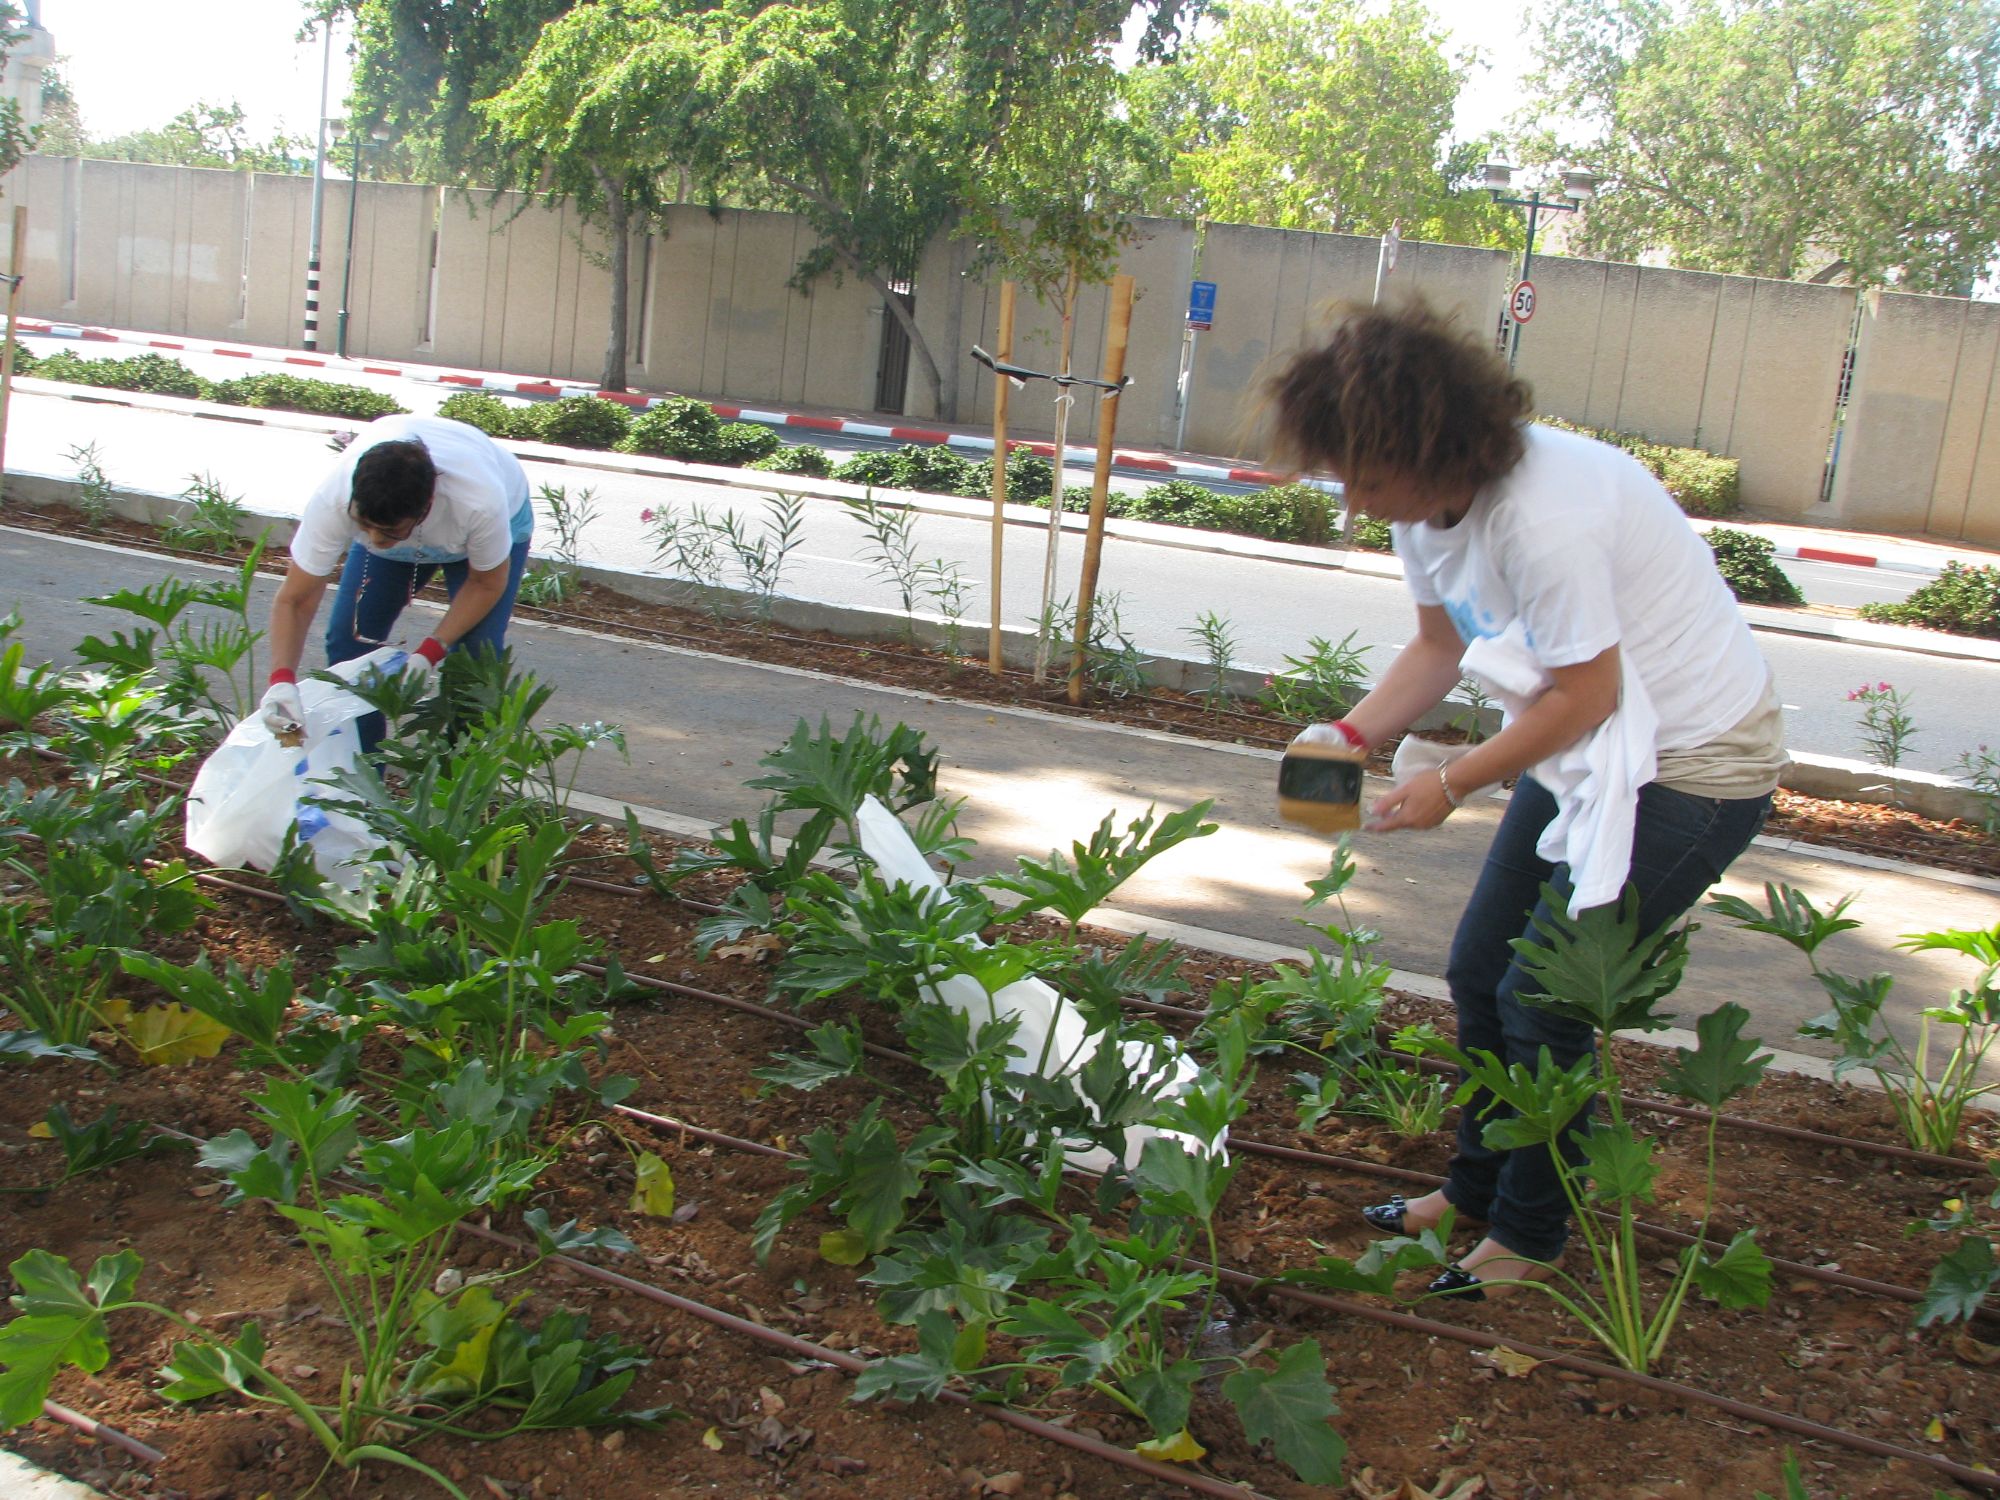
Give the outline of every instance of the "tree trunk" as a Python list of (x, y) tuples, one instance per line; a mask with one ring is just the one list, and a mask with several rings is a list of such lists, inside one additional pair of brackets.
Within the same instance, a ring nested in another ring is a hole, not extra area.
[(611, 283), (608, 337), (600, 386), (607, 391), (627, 390), (626, 369), (629, 305), (630, 240), (630, 213), (624, 197), (622, 180), (599, 171), (598, 178), (605, 197)]
[(919, 369), (929, 393), (931, 413), (941, 415), (943, 411), (943, 383), (939, 368), (917, 324), (912, 310), (878, 272), (849, 257), (849, 262), (864, 281), (882, 297), (887, 310), (903, 327), (919, 363)]

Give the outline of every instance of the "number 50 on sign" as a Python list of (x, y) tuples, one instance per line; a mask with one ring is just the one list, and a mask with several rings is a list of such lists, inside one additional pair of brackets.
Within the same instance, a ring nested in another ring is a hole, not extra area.
[(1514, 322), (1523, 323), (1530, 321), (1535, 311), (1537, 299), (1536, 289), (1531, 281), (1521, 279), (1511, 290), (1508, 304), (1509, 314)]

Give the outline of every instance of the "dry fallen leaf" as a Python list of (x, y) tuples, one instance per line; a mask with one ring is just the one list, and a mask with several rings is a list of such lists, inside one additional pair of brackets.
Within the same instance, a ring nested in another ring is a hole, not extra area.
[(1496, 1347), (1490, 1350), (1475, 1352), (1474, 1359), (1492, 1366), (1511, 1378), (1518, 1379), (1525, 1378), (1544, 1361), (1539, 1360), (1504, 1347)]
[(1990, 1367), (2000, 1363), (2000, 1345), (1987, 1344), (1975, 1338), (1968, 1333), (1961, 1331), (1952, 1340), (1952, 1351), (1958, 1358), (1968, 1363), (1984, 1367)]
[(724, 1442), (716, 1426), (710, 1426), (703, 1434), (701, 1440), (703, 1446), (713, 1451), (721, 1451), (724, 1446)]
[(27, 1134), (30, 1138), (46, 1140), (53, 1138), (53, 1129), (45, 1122), (38, 1122), (28, 1127)]
[(714, 957), (726, 959), (742, 959), (752, 962), (763, 962), (783, 946), (777, 935), (765, 933), (750, 936), (738, 943), (719, 946), (714, 950)]

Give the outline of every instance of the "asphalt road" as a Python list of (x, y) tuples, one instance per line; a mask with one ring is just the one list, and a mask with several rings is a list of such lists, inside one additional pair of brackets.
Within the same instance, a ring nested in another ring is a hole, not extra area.
[[(1193, 631), (1205, 611), (1222, 619), (1234, 641), (1234, 665), (1275, 671), (1317, 636), (1366, 648), (1365, 672), (1378, 675), (1415, 626), (1401, 580), (1214, 550), (1198, 533), (1177, 533), (1171, 546), (1113, 536), (1106, 543), (1100, 589), (1117, 595), (1124, 630), (1149, 655), (1205, 659)], [(17, 396), (7, 455), (10, 468), (70, 477), (81, 445), (95, 444), (104, 470), (117, 482), (175, 494), (197, 473), (212, 474), (257, 510), (294, 516), (329, 455), (324, 430), (194, 420), (178, 414), (24, 393)], [(1994, 738), (1992, 704), (2000, 699), (2000, 663), (1956, 660), (1764, 630), (1758, 637), (1776, 672), (1794, 749), (1853, 758), (1862, 752), (1847, 691), (1864, 682), (1891, 681), (1909, 694), (1918, 729), (1904, 764), (1912, 770), (1943, 771), (1962, 753)], [(594, 493), (597, 516), (582, 541), (584, 560), (645, 569), (656, 550), (644, 511), (736, 510), (753, 529), (762, 527), (767, 503), (758, 491), (687, 479), (530, 463), (532, 482)], [(838, 505), (810, 502), (781, 589), (790, 596), (877, 610), (897, 610), (896, 592), (881, 578), (864, 529)], [(982, 630), (988, 618), (989, 525), (984, 518), (916, 514), (910, 527), (915, 557), (955, 563), (966, 583), (967, 629)], [(1029, 627), (1039, 611), (1046, 529), (1038, 523), (1006, 527), (1001, 594), (1003, 623)], [(1081, 548), (1076, 534), (1066, 533), (1059, 552), (1057, 598), (1073, 595)], [(919, 597), (918, 612), (936, 615), (938, 601)]]

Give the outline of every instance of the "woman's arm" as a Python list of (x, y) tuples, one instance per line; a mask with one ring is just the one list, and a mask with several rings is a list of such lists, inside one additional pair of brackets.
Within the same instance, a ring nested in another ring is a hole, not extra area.
[(1361, 734), (1369, 749), (1395, 737), (1444, 700), (1460, 679), (1459, 661), (1465, 647), (1443, 606), (1418, 605), (1418, 632), (1389, 665), (1380, 682), (1346, 716), (1346, 722)]
[(1615, 645), (1586, 662), (1550, 670), (1551, 685), (1498, 734), (1451, 763), (1442, 775), (1429, 771), (1397, 786), (1374, 803), (1367, 826), (1373, 831), (1436, 827), (1454, 808), (1444, 791), (1447, 780), (1453, 797), (1460, 804), (1475, 791), (1514, 776), (1580, 740), (1610, 717), (1618, 706), (1621, 681), (1620, 651)]

